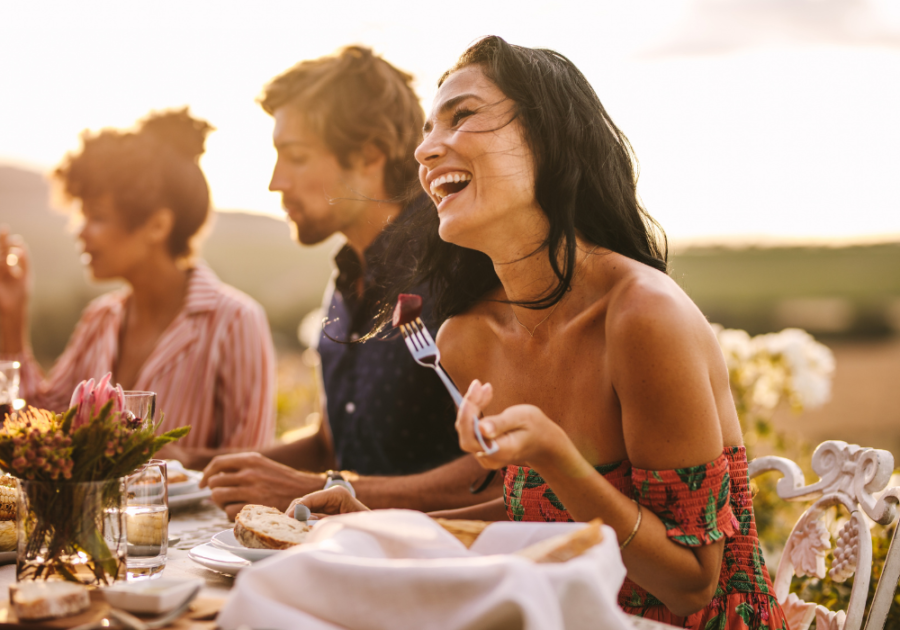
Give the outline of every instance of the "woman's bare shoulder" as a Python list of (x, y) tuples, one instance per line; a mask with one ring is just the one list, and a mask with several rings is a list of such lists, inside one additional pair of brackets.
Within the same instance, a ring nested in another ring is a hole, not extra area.
[(479, 358), (483, 356), (483, 352), (472, 352), (472, 348), (484, 349), (489, 346), (496, 333), (497, 305), (494, 296), (489, 296), (465, 312), (447, 319), (440, 328), (436, 340), (441, 353), (441, 363), (457, 381), (457, 376), (468, 378), (468, 374), (477, 372)]
[(692, 337), (697, 334), (711, 334), (711, 328), (702, 313), (685, 292), (668, 276), (651, 268), (639, 265), (646, 268), (623, 274), (611, 291), (606, 322), (610, 340), (624, 340), (629, 338), (657, 334), (673, 335), (677, 336), (687, 334)]
[(723, 441), (717, 399), (722, 394), (713, 387), (711, 376), (718, 371), (723, 360), (711, 328), (704, 316), (677, 284), (665, 275), (655, 271), (625, 276), (611, 297), (606, 325), (613, 384), (622, 407), (623, 428), (630, 460), (640, 467), (661, 468), (681, 467), (709, 461), (721, 452)]
[(440, 327), (436, 341), (442, 353), (452, 353), (462, 347), (467, 347), (471, 344), (480, 342), (493, 335), (494, 325), (496, 318), (496, 303), (492, 300), (486, 299), (479, 302), (467, 311), (447, 319)]

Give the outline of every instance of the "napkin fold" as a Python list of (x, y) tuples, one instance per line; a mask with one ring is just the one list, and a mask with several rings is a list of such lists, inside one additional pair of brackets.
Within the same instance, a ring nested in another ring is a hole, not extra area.
[(622, 630), (629, 628), (626, 614), (617, 606), (617, 595), (626, 574), (613, 530), (604, 526), (604, 541), (584, 554), (565, 563), (538, 564), (510, 553), (545, 539), (584, 527), (584, 523), (524, 523), (500, 522), (489, 525), (469, 550), (424, 513), (405, 510), (381, 510), (333, 516), (317, 524), (304, 544), (242, 570), (217, 622), (223, 630), (234, 630), (243, 624), (253, 628), (288, 630), (450, 629), (473, 630), (500, 628), (534, 630), (598, 628)]

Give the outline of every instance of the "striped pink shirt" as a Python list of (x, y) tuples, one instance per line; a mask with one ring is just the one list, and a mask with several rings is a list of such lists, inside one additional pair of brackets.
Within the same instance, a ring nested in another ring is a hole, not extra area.
[[(157, 412), (166, 414), (161, 431), (189, 424), (193, 430), (178, 444), (187, 447), (213, 447), (231, 446), (257, 449), (268, 445), (274, 438), (274, 406), (276, 379), (274, 352), (266, 314), (259, 304), (239, 291), (222, 283), (207, 266), (198, 263), (191, 272), (184, 307), (161, 337), (156, 347), (140, 370), (134, 389), (157, 392)], [(38, 364), (31, 355), (9, 357), (22, 363), (20, 394), (29, 405), (59, 411), (67, 409), (74, 388), (82, 380), (101, 377), (112, 370), (117, 356), (119, 331), (130, 290), (126, 288), (98, 297), (85, 309), (65, 350), (45, 379)]]

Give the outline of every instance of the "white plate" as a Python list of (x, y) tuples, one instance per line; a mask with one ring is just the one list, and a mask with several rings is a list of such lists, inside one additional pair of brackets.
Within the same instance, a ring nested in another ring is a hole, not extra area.
[(267, 558), (282, 551), (275, 549), (261, 549), (249, 548), (242, 545), (236, 540), (232, 528), (221, 532), (213, 536), (210, 543), (217, 548), (222, 549), (242, 558), (253, 562)]
[(171, 471), (183, 472), (188, 477), (187, 481), (168, 484), (168, 492), (170, 499), (174, 496), (193, 493), (199, 490), (199, 482), (202, 477), (202, 472), (175, 468)]
[(211, 496), (211, 489), (205, 488), (194, 492), (185, 494), (173, 495), (175, 496), (170, 495), (168, 501), (168, 505), (170, 509), (178, 509), (197, 505), (205, 499)]
[(13, 563), (16, 562), (17, 556), (17, 551), (8, 551), (6, 552), (0, 552), (0, 565)]
[(242, 569), (251, 565), (251, 562), (235, 555), (225, 550), (217, 548), (210, 543), (206, 543), (193, 548), (189, 552), (189, 558), (196, 563), (207, 568), (230, 576), (234, 576)]

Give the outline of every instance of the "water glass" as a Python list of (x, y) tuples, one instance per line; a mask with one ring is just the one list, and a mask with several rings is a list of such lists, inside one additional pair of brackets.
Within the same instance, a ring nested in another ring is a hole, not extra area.
[(126, 522), (127, 542), (127, 574), (129, 580), (135, 580), (158, 577), (166, 565), (168, 538), (168, 502), (167, 469), (165, 460), (152, 459), (127, 478)]
[(12, 414), (15, 409), (18, 397), (20, 374), (20, 363), (16, 361), (0, 361), (0, 424), (7, 414)]
[(136, 391), (129, 390), (124, 392), (124, 410), (133, 420), (135, 424), (144, 425), (148, 423), (152, 424), (155, 419), (156, 407), (156, 392)]

